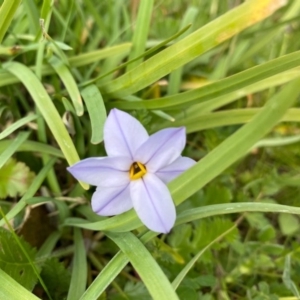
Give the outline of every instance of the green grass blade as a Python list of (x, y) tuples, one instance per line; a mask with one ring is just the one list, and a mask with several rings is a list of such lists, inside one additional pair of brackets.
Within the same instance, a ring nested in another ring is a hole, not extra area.
[(21, 0), (13, 0), (15, 1), (8, 0), (4, 0), (0, 8), (0, 45), (8, 28), (20, 3), (21, 3)]
[[(270, 99), (264, 107), (253, 117), (249, 123), (245, 125), (222, 143), (212, 151), (194, 166), (186, 171), (178, 177), (168, 184), (174, 202), (178, 205), (204, 186), (228, 167), (243, 156), (247, 154), (252, 147), (263, 137), (278, 123), (285, 113), (295, 100), (300, 91), (300, 79), (296, 79), (283, 88), (277, 95)], [(120, 223), (124, 226), (134, 223), (136, 216), (133, 211), (127, 213), (116, 217), (110, 218), (111, 226), (116, 222), (114, 229), (118, 229)]]
[(22, 299), (23, 300), (41, 300), (22, 286), (13, 279), (2, 270), (0, 268), (0, 280), (1, 284), (0, 295), (0, 299), (18, 300)]
[(89, 85), (82, 90), (81, 93), (87, 108), (91, 122), (92, 132), (91, 143), (96, 144), (100, 143), (103, 139), (103, 131), (104, 125), (106, 118), (106, 110), (102, 96), (98, 88), (94, 85)]
[(57, 73), (64, 84), (69, 94), (74, 106), (77, 115), (79, 116), (83, 115), (84, 111), (84, 109), (81, 97), (76, 83), (75, 80), (67, 66), (60, 60), (55, 56), (53, 55), (48, 61), (53, 68)]
[(284, 0), (283, 2), (277, 1), (275, 4), (273, 0), (250, 0), (232, 10), (201, 28), (168, 48), (155, 55), (137, 67), (128, 72), (122, 76), (108, 83), (101, 86), (101, 91), (106, 94), (112, 97), (123, 97), (138, 91), (147, 86), (178, 68), (184, 65), (200, 55), (232, 37), (248, 27), (266, 18), (279, 8), (286, 4)]
[(128, 263), (128, 259), (125, 255), (124, 253), (120, 252), (115, 255), (113, 259), (111, 259), (101, 272), (91, 284), (86, 291), (79, 300), (98, 300), (100, 295), (103, 293), (108, 286), (122, 270), (127, 264)]
[(0, 140), (4, 139), (6, 137), (12, 133), (19, 128), (28, 123), (36, 119), (37, 119), (38, 116), (34, 114), (31, 114), (27, 116), (20, 119), (12, 124), (0, 133)]
[[(169, 79), (167, 94), (170, 95), (177, 93), (180, 91), (180, 87), (183, 69), (182, 67), (181, 67), (171, 73)], [(189, 7), (184, 16), (181, 24), (181, 28), (183, 28), (189, 24), (193, 23), (198, 13), (198, 9), (196, 7), (190, 6), (192, 7)], [(191, 30), (187, 31), (186, 31), (182, 37), (186, 37), (190, 32)]]
[(80, 299), (81, 295), (84, 293), (86, 285), (87, 279), (87, 269), (86, 254), (84, 242), (80, 229), (74, 228), (74, 235), (75, 249), (73, 263), (71, 281), (68, 294), (67, 300), (75, 300)]
[(115, 101), (112, 106), (123, 109), (153, 109), (172, 108), (176, 106), (184, 105), (185, 109), (187, 104), (197, 104), (201, 102), (207, 101), (215, 98), (243, 88), (279, 73), (283, 72), (296, 67), (300, 65), (300, 51), (299, 51), (280, 57), (263, 64), (251, 68), (236, 74), (196, 89), (171, 96), (169, 96), (152, 100), (131, 102), (123, 101)]
[[(85, 53), (71, 57), (68, 60), (71, 67), (78, 67), (93, 63), (115, 55), (124, 54), (128, 53), (131, 46), (131, 43), (125, 43), (120, 45), (119, 45)], [(18, 77), (14, 76), (9, 72), (5, 70), (0, 69), (0, 87), (15, 83), (21, 81)], [(53, 74), (55, 72), (51, 66), (47, 65), (43, 65), (41, 72), (42, 76)], [(35, 66), (31, 66), (30, 69), (35, 70)]]
[[(129, 61), (136, 58), (144, 52), (149, 31), (152, 12), (154, 1), (152, 0), (146, 1), (140, 1), (136, 23), (134, 27), (135, 28), (134, 33), (132, 40), (132, 49), (128, 59)], [(142, 62), (142, 59), (133, 62), (127, 66), (126, 71), (127, 72), (134, 68)]]
[[(43, 116), (51, 131), (62, 151), (66, 159), (71, 166), (78, 161), (79, 161), (79, 157), (74, 145), (63, 123), (59, 114), (45, 89), (41, 83), (30, 69), (23, 65), (19, 63), (15, 62), (11, 62), (4, 64), (4, 69), (6, 69), (20, 79), (26, 87), (28, 91), (31, 95), (37, 106)], [(83, 188), (88, 188), (88, 185), (82, 183)]]
[(12, 142), (9, 146), (9, 147), (4, 150), (0, 155), (0, 168), (4, 167), (3, 166), (8, 160), (17, 150), (28, 137), (30, 133), (31, 132), (22, 132), (18, 134), (18, 135)]
[(264, 136), (277, 124), (284, 114), (293, 103), (300, 92), (300, 79), (296, 79), (284, 87), (278, 94), (271, 98), (258, 114), (249, 122), (218, 146), (194, 166), (175, 179), (168, 185), (172, 193), (173, 199), (177, 205), (182, 202), (218, 175), (233, 163), (249, 152), (249, 149)]
[(39, 13), (36, 5), (34, 0), (25, 0), (24, 2), (23, 0), (23, 5), (26, 11), (28, 17), (28, 21), (31, 34), (36, 35), (39, 29)]
[(158, 299), (156, 300), (167, 299), (169, 300), (174, 299), (179, 299), (171, 285), (169, 281), (147, 249), (145, 247), (140, 240), (131, 233), (123, 233), (119, 234), (115, 233), (108, 233), (107, 231), (106, 235), (116, 243), (121, 250), (128, 258), (131, 263), (143, 281), (152, 297), (152, 299)]
[(300, 208), (298, 207), (284, 205), (271, 203), (253, 202), (242, 202), (238, 203), (233, 203), (219, 204), (204, 206), (187, 210), (179, 214), (176, 221), (176, 225), (184, 224), (192, 221), (213, 216), (236, 213), (252, 212), (275, 213), (282, 213), (295, 214), (300, 215)]
[[(51, 155), (55, 157), (64, 158), (63, 154), (62, 153), (59, 149), (55, 148), (52, 146), (37, 142), (28, 140), (22, 143), (18, 149), (16, 149), (16, 152), (26, 151), (33, 152), (38, 152)], [(1, 141), (0, 142), (0, 152), (2, 152), (10, 146), (13, 142), (13, 140), (3, 140)]]
[(62, 226), (72, 226), (86, 229), (91, 230), (100, 231), (125, 232), (130, 231), (134, 229), (143, 225), (139, 219), (138, 219), (134, 210), (132, 210), (120, 215), (118, 215), (111, 218), (106, 218), (105, 220), (94, 222), (89, 222), (83, 219), (75, 218), (70, 218), (65, 220)]
[[(206, 129), (226, 126), (247, 123), (259, 112), (263, 109), (257, 108), (250, 108), (248, 109), (242, 109), (226, 110), (202, 115), (181, 121), (175, 121), (172, 125), (176, 127), (179, 126), (185, 126), (187, 130), (187, 133), (195, 132)], [(281, 120), (285, 122), (300, 122), (300, 109), (293, 108), (288, 110)]]
[[(231, 203), (211, 205), (187, 210), (178, 215), (175, 226), (178, 225), (208, 217), (233, 213), (256, 212), (286, 213), (299, 214), (300, 216), (300, 208), (270, 203), (265, 203), (248, 202), (244, 203)], [(93, 282), (80, 300), (96, 300), (103, 293), (105, 289), (115, 278), (119, 274), (129, 261), (123, 252), (119, 252), (110, 261)], [(141, 237), (141, 242), (146, 243), (157, 235), (157, 233), (149, 231)]]

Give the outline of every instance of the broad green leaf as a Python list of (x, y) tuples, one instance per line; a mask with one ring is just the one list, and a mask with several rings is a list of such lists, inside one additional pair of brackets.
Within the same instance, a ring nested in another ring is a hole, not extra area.
[(83, 98), (87, 108), (89, 115), (91, 123), (92, 131), (91, 143), (96, 144), (100, 143), (103, 139), (103, 131), (104, 125), (106, 118), (106, 111), (103, 99), (101, 94), (99, 90), (96, 86), (92, 84), (84, 88), (81, 92)]
[(50, 294), (53, 298), (58, 300), (61, 299), (65, 299), (67, 295), (69, 287), (70, 281), (71, 276), (69, 271), (65, 268), (64, 264), (57, 259), (58, 258), (51, 258), (47, 259), (45, 263), (43, 263), (42, 271), (41, 272), (41, 276), (45, 284), (48, 288)]
[(282, 232), (282, 234), (287, 236), (292, 235), (298, 231), (300, 226), (298, 218), (296, 216), (284, 214), (280, 214), (278, 220), (281, 232)]
[(183, 39), (157, 54), (150, 58), (146, 61), (122, 76), (108, 83), (101, 86), (101, 91), (111, 97), (123, 97), (136, 92), (158, 80), (172, 71), (184, 65), (198, 56), (213, 48), (237, 34), (246, 28), (263, 20), (287, 3), (285, 1), (275, 0), (249, 0), (241, 5), (199, 29)]
[[(26, 204), (26, 200), (33, 197), (33, 196), (37, 191), (40, 187), (43, 182), (49, 171), (52, 167), (55, 162), (55, 159), (51, 159), (41, 170), (37, 175), (32, 182), (32, 183), (23, 196), (16, 205), (14, 205), (12, 209), (6, 214), (6, 221), (10, 221), (12, 219), (21, 211), (25, 208)], [(2, 226), (5, 224), (5, 220), (2, 218), (0, 221), (0, 226)]]
[(108, 233), (107, 231), (106, 235), (116, 243), (120, 248), (122, 252), (126, 255), (133, 266), (138, 273), (141, 278), (146, 286), (153, 299), (161, 300), (162, 299), (179, 299), (167, 278), (163, 272), (149, 252), (137, 237), (136, 237), (131, 233)]
[(37, 297), (31, 293), (25, 288), (16, 281), (5, 272), (1, 269), (0, 270), (0, 280), (1, 284), (0, 295), (0, 299), (18, 300), (22, 299), (23, 300), (39, 300), (41, 299)]
[(23, 195), (28, 189), (35, 175), (30, 170), (24, 163), (15, 161), (17, 160), (11, 158), (7, 162), (0, 170), (0, 198), (15, 197), (18, 195)]
[[(11, 232), (1, 227), (0, 228), (0, 268), (4, 271), (15, 280), (23, 286), (29, 290), (32, 290), (37, 281), (37, 277), (34, 271), (27, 258), (16, 241)], [(27, 253), (30, 259), (33, 261), (35, 260), (36, 250), (30, 246), (27, 242), (22, 239), (19, 240), (22, 246)]]

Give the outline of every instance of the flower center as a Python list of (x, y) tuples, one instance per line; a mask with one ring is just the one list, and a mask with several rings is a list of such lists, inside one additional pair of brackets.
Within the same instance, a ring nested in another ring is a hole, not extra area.
[(130, 177), (131, 180), (135, 180), (140, 178), (144, 176), (147, 172), (146, 167), (142, 164), (139, 162), (135, 162), (131, 165), (129, 173)]

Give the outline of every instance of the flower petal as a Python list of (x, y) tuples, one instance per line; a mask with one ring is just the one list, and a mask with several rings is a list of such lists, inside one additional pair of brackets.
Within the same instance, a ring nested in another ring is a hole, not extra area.
[(93, 211), (99, 215), (106, 216), (118, 215), (132, 208), (132, 202), (130, 196), (130, 191), (129, 184), (121, 187), (108, 188), (98, 187), (92, 197), (91, 203)]
[(183, 126), (179, 128), (169, 128), (161, 130), (154, 134), (150, 136), (148, 140), (138, 149), (134, 156), (134, 160), (142, 163), (146, 165), (147, 170), (153, 173), (162, 168), (170, 164), (177, 159), (180, 155), (185, 145), (186, 139), (185, 129)]
[(176, 212), (174, 204), (169, 191), (167, 187), (158, 177), (151, 173), (147, 173), (144, 177), (138, 180), (131, 181), (130, 186), (130, 192), (132, 200), (133, 206), (142, 222), (150, 229), (156, 232), (164, 233), (168, 233), (174, 225), (176, 217)]
[(149, 137), (147, 132), (140, 122), (134, 118), (130, 115), (117, 109), (112, 109), (106, 121), (104, 128), (104, 138), (105, 148), (108, 156), (126, 156), (132, 159), (135, 152)]
[(105, 157), (103, 158), (90, 158), (82, 160), (68, 168), (67, 169), (75, 178), (82, 181), (93, 185), (105, 187), (123, 186), (129, 183), (130, 180), (129, 175), (129, 170), (132, 162), (129, 158), (125, 157)]
[(179, 158), (169, 165), (157, 171), (156, 171), (155, 175), (156, 175), (165, 183), (167, 183), (171, 181), (196, 163), (193, 159), (186, 157), (181, 157)]

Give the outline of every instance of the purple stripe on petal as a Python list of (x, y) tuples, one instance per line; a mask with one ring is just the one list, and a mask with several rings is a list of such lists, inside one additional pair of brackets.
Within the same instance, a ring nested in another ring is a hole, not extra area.
[(169, 165), (161, 169), (154, 173), (165, 183), (168, 183), (174, 179), (186, 170), (192, 166), (196, 163), (193, 159), (186, 157), (181, 157), (179, 158)]
[(185, 146), (186, 138), (185, 130), (184, 126), (179, 128), (170, 128), (161, 130), (154, 134), (150, 136), (148, 140), (138, 149), (134, 156), (134, 160), (141, 162), (146, 165), (148, 171), (153, 173), (162, 168), (170, 164), (176, 160), (180, 155)]
[(128, 185), (116, 188), (106, 188), (98, 187), (92, 197), (91, 203), (93, 211), (99, 215), (106, 216), (111, 216), (120, 214), (132, 208), (132, 202), (130, 197), (130, 193), (129, 184)]
[(93, 185), (106, 187), (123, 186), (129, 183), (130, 180), (129, 175), (129, 170), (132, 162), (129, 158), (125, 157), (107, 157), (103, 158), (90, 158), (80, 161), (67, 169), (75, 178), (82, 181)]
[(106, 151), (108, 155), (113, 157), (120, 156), (125, 156), (133, 159), (133, 155), (138, 148), (147, 140), (149, 136), (145, 129), (138, 120), (137, 120), (130, 115), (117, 109), (112, 109), (106, 121), (104, 128), (104, 142)]
[(152, 230), (156, 232), (164, 233), (168, 233), (174, 225), (176, 217), (176, 212), (174, 204), (169, 191), (167, 187), (158, 177), (151, 173), (147, 173), (142, 179), (132, 181), (130, 184), (130, 192), (134, 209), (135, 209), (138, 216), (145, 226)]

